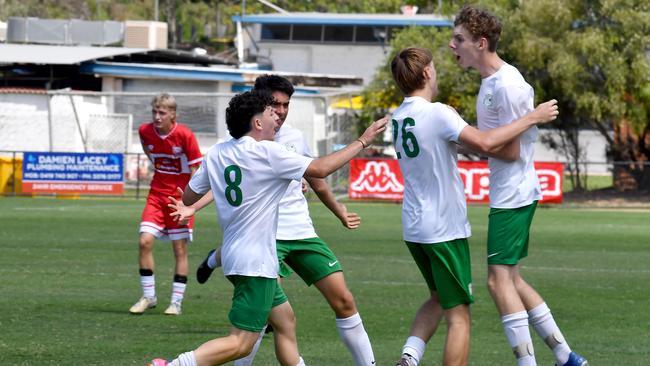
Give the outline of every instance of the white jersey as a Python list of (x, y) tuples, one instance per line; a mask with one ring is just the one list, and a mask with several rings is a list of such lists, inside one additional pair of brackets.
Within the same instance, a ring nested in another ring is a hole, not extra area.
[(403, 231), (403, 240), (420, 243), (438, 243), (471, 236), (471, 228), (467, 218), (466, 201), (463, 184), (457, 166), (457, 144), (460, 133), (468, 125), (459, 115), (441, 103), (432, 103), (420, 97), (407, 97), (393, 115), (392, 119), (394, 143), (400, 167), (404, 178), (405, 186), (402, 215)]
[[(517, 69), (505, 62), (499, 70), (482, 81), (477, 101), (477, 116), (479, 129), (484, 131), (511, 123), (534, 109), (534, 90), (524, 79)], [(537, 127), (532, 127), (520, 136), (520, 155), (518, 160), (514, 162), (508, 162), (494, 158), (489, 158), (490, 178), (490, 206), (494, 208), (516, 208), (528, 205), (534, 201), (541, 199), (541, 188), (534, 167), (534, 145), (538, 134)]]
[(241, 275), (255, 277), (277, 278), (279, 268), (276, 250), (276, 235), (279, 203), (292, 179), (300, 181), (312, 159), (290, 152), (273, 141), (263, 141), (257, 142), (248, 135), (213, 146), (205, 155), (202, 165), (192, 177), (188, 186), (194, 192), (202, 194), (212, 189), (219, 222), (223, 233), (223, 243), (221, 251), (222, 266), (225, 275)]
[[(299, 181), (291, 181), (284, 196), (280, 202), (277, 235), (277, 240), (297, 240), (317, 237), (309, 212), (308, 203), (302, 191), (302, 183)], [(299, 130), (284, 124), (276, 134), (273, 140), (282, 145), (288, 150), (307, 157), (313, 157), (303, 135)]]

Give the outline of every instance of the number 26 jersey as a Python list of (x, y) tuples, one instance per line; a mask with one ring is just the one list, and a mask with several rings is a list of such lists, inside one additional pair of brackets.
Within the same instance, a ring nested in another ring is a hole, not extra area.
[(460, 132), (468, 125), (457, 113), (441, 103), (431, 103), (419, 96), (405, 98), (401, 105), (392, 115), (393, 140), (397, 157), (404, 179), (405, 187), (402, 212), (403, 236), (405, 241), (421, 243), (438, 243), (471, 236), (471, 229), (467, 218), (466, 201), (464, 189), (457, 165), (457, 145)]

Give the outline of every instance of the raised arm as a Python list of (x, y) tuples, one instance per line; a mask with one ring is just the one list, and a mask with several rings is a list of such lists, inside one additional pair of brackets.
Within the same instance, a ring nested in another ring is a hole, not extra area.
[[(535, 125), (549, 122), (556, 119), (559, 113), (556, 100), (550, 100), (537, 106), (537, 108), (511, 123), (486, 131), (481, 131), (471, 126), (466, 127), (460, 132), (459, 141), (464, 145), (475, 151), (489, 155), (499, 151), (503, 146), (517, 137), (531, 127)], [(509, 154), (503, 154), (504, 157), (513, 157), (513, 151), (509, 151)], [(518, 157), (518, 147), (515, 151)]]
[(385, 117), (372, 123), (359, 138), (340, 150), (312, 161), (305, 172), (306, 177), (324, 178), (326, 177), (344, 165), (358, 154), (362, 150), (370, 145), (374, 140), (378, 136), (385, 130), (389, 119)]

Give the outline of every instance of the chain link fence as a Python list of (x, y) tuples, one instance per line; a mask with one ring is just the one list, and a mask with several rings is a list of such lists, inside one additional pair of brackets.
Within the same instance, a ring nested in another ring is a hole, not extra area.
[[(125, 186), (124, 196), (140, 198), (146, 195), (153, 172), (150, 162), (142, 152), (137, 130), (142, 123), (151, 121), (151, 101), (158, 93), (142, 92), (109, 93), (66, 91), (49, 91), (33, 93), (0, 93), (0, 151), (2, 174), (1, 178), (5, 183), (0, 190), (3, 195), (18, 195), (22, 193), (18, 183), (20, 177), (18, 171), (22, 169), (22, 152), (53, 152), (120, 153), (124, 155)], [(352, 106), (352, 99), (356, 94), (338, 92), (321, 94), (295, 94), (291, 101), (291, 110), (286, 123), (302, 131), (315, 157), (331, 153), (357, 137), (355, 128), (358, 118)], [(228, 134), (225, 122), (225, 110), (234, 93), (172, 93), (177, 103), (177, 121), (186, 125), (195, 133), (203, 153), (214, 144), (224, 140)], [(347, 192), (347, 169), (343, 168), (328, 180), (338, 192)]]

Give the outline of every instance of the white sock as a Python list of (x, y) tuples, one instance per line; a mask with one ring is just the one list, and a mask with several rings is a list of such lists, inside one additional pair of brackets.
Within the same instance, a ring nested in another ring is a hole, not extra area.
[(353, 357), (355, 365), (359, 366), (364, 365), (375, 365), (375, 360), (371, 344), (370, 343), (369, 338), (364, 328), (360, 315), (357, 313), (347, 318), (341, 319), (337, 318), (336, 323), (339, 334), (343, 342), (351, 353)]
[(409, 336), (407, 339), (402, 352), (404, 354), (408, 354), (415, 363), (416, 366), (423, 356), (425, 350), (426, 344), (423, 340), (418, 337), (414, 336)]
[(196, 360), (194, 356), (194, 352), (190, 351), (179, 355), (179, 356), (170, 363), (169, 362), (168, 366), (197, 366)]
[(520, 354), (515, 353), (515, 357), (517, 357), (517, 366), (536, 366), (536, 362), (528, 324), (528, 315), (526, 311), (522, 311), (516, 313), (508, 314), (502, 317), (502, 322), (507, 339), (513, 351), (518, 350)]
[(149, 276), (140, 276), (141, 287), (142, 287), (143, 292), (143, 296), (147, 297), (148, 298), (154, 298), (156, 297), (155, 286), (155, 277), (156, 276), (153, 275)]
[(295, 366), (306, 366), (306, 365), (302, 357), (300, 357), (298, 364)]
[(213, 252), (212, 252), (208, 259), (207, 263), (208, 267), (212, 268), (213, 269), (221, 266), (221, 263), (220, 258), (217, 258), (216, 254), (221, 251), (215, 251)]
[(257, 340), (256, 341), (250, 354), (242, 358), (238, 359), (234, 361), (234, 366), (248, 366), (252, 365), (254, 359), (256, 354), (257, 353), (266, 330), (267, 326), (266, 324), (260, 333)]
[(571, 350), (564, 338), (552, 315), (550, 310), (546, 303), (542, 303), (528, 312), (530, 324), (531, 324), (537, 333), (545, 342), (553, 352), (557, 362), (557, 364), (562, 365), (568, 361)]
[(181, 303), (183, 300), (186, 287), (186, 284), (184, 283), (177, 282), (173, 282), (172, 294), (171, 298), (171, 302), (176, 303)]

